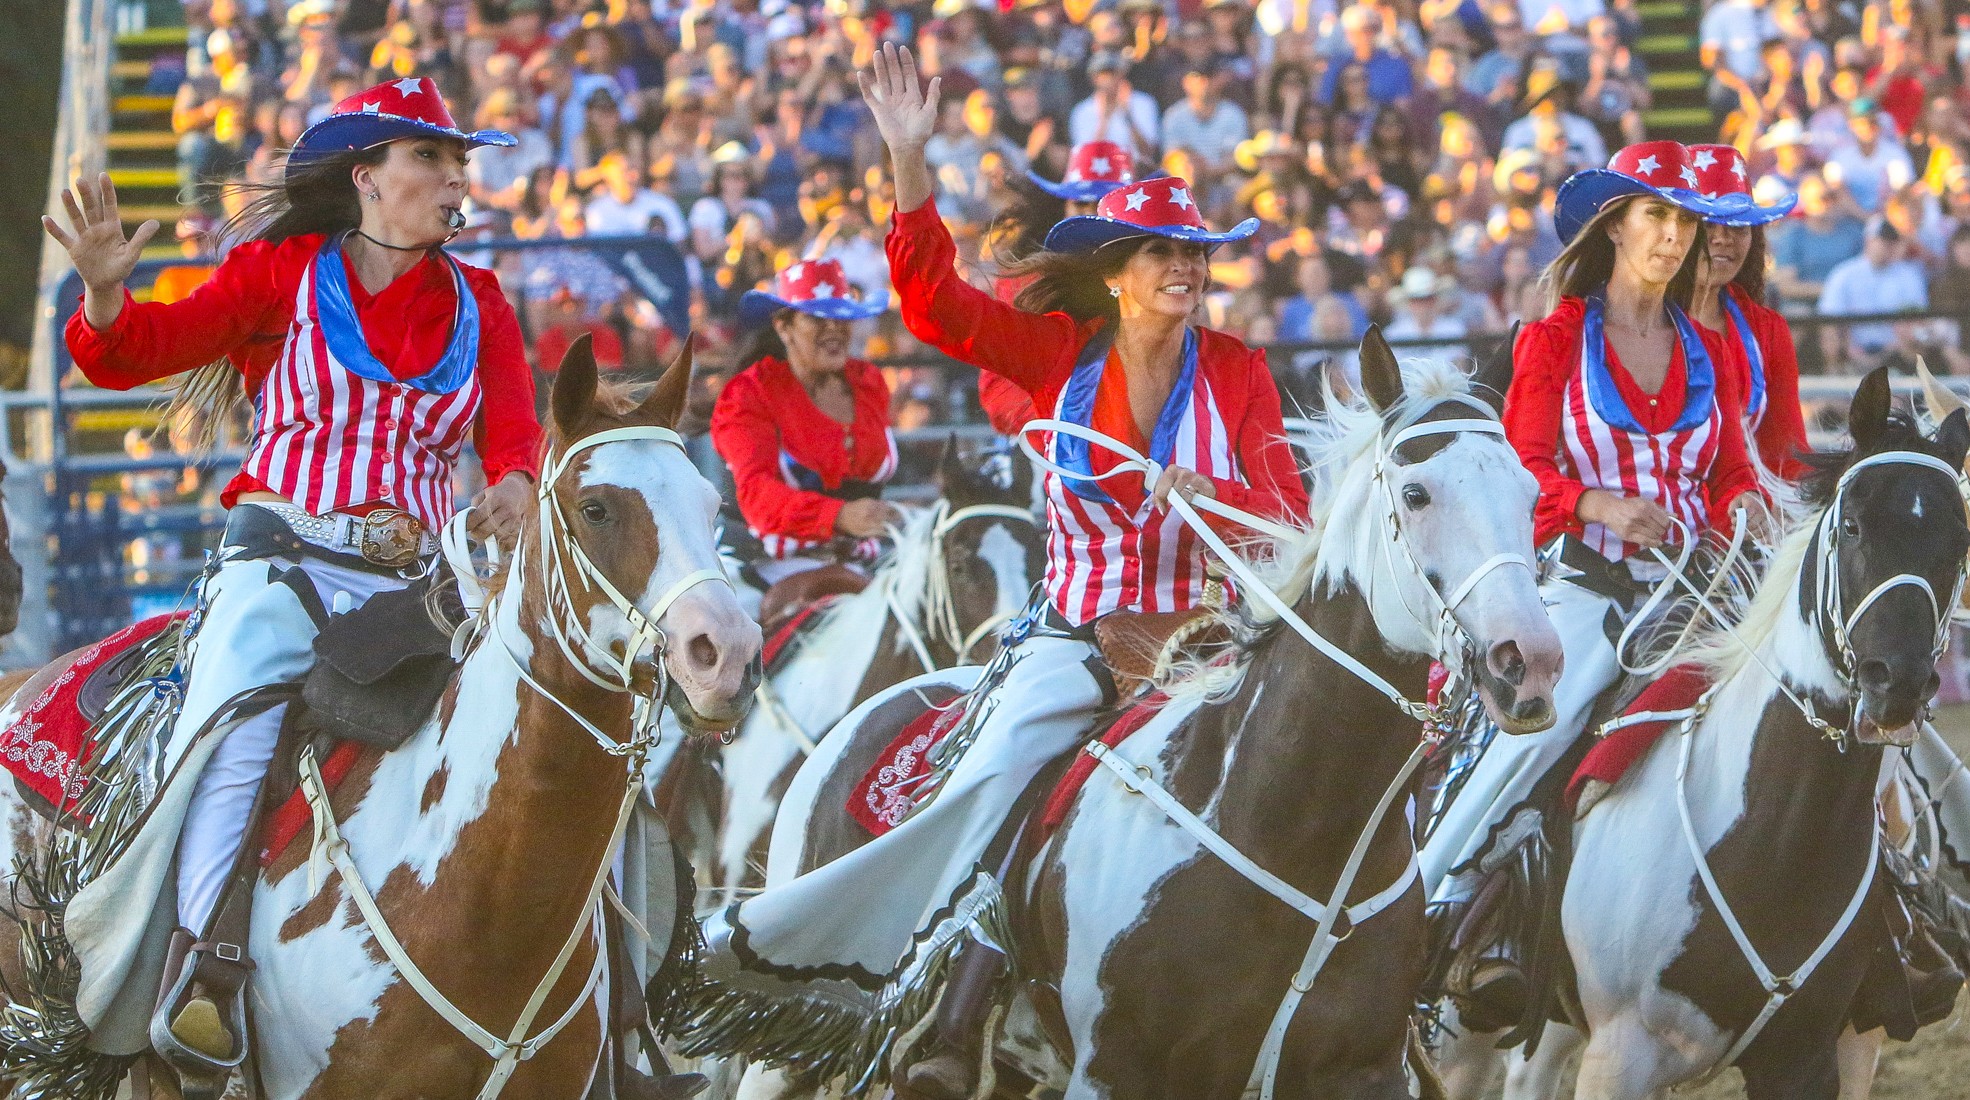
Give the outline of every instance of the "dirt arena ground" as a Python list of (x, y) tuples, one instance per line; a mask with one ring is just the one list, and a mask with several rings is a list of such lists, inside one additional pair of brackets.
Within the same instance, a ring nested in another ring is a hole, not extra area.
[[(1909, 1044), (1889, 1042), (1882, 1053), (1873, 1100), (1943, 1100), (1970, 1097), (1970, 995), (1960, 999), (1954, 1018), (1925, 1029)], [(1970, 705), (1957, 705), (1938, 711), (1937, 723), (1960, 757), (1970, 759)], [(1745, 1095), (1739, 1076), (1733, 1070), (1702, 1090), (1676, 1094), (1682, 1100), (1741, 1100)]]

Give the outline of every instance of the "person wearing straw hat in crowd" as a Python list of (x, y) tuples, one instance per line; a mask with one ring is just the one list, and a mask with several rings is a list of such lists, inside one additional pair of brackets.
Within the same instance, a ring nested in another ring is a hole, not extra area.
[[(1022, 200), (995, 218), (988, 235), (992, 257), (1002, 272), (1040, 250), (1046, 233), (1065, 217), (1091, 215), (1100, 200), (1115, 189), (1135, 181), (1134, 159), (1127, 149), (1106, 140), (1083, 143), (1073, 149), (1063, 178), (1056, 182), (1029, 168), (1025, 173), (1031, 188), (1021, 187)], [(979, 371), (979, 402), (996, 432), (1009, 436), (1038, 415), (1026, 393), (1011, 381), (989, 371)], [(994, 283), (994, 293), (1001, 301), (1012, 303), (1033, 278), (1000, 276)]]
[[(541, 434), (519, 324), (492, 272), (465, 266), (441, 251), (464, 223), (468, 150), (514, 143), (503, 131), (461, 131), (429, 78), (404, 78), (359, 91), (299, 136), (278, 183), (266, 185), (233, 225), (249, 236), (183, 301), (138, 303), (123, 286), (157, 223), (147, 221), (126, 241), (108, 175), (63, 192), (70, 226), (44, 218), (87, 289), (64, 335), (79, 370), (96, 385), (122, 390), (189, 372), (177, 402), (216, 417), (242, 386), (254, 399), (254, 431), (243, 466), (222, 495), (231, 510), (219, 554), (203, 578), (182, 703), (162, 773), (170, 776), (127, 854), (75, 895), (65, 925), (81, 963), (77, 1006), (89, 1026), (149, 1018), (148, 1035), (97, 1036), (109, 1042), (149, 1041), (175, 1063), (223, 1071), (245, 1056), (243, 990), (251, 960), (222, 957), (210, 940), (257, 793), (274, 752), (286, 704), (256, 710), (233, 705), (273, 686), (298, 683), (312, 664), (317, 625), (307, 602), (350, 608), (406, 584), (454, 512), (453, 471), (467, 438), (475, 437), (489, 487), (474, 504), (471, 530), (513, 546), (533, 493)], [(171, 928), (169, 955), (145, 945)], [(153, 899), (175, 919), (152, 921)]]
[[(686, 1043), (742, 1051), (812, 1041), (815, 1055), (852, 1058), (864, 1026), (883, 1034), (924, 1036), (923, 1050), (897, 1050), (898, 1076), (911, 1095), (958, 1099), (974, 1091), (978, 1029), (1001, 981), (1006, 957), (977, 931), (1000, 922), (992, 841), (1021, 792), (1046, 762), (1082, 743), (1096, 714), (1115, 697), (1092, 639), (1093, 623), (1114, 611), (1181, 612), (1201, 605), (1207, 589), (1203, 547), (1168, 503), (1173, 495), (1209, 497), (1259, 515), (1304, 522), (1308, 502), (1283, 432), (1278, 395), (1263, 353), (1189, 322), (1206, 288), (1209, 249), (1253, 233), (1251, 222), (1217, 233), (1203, 224), (1182, 178), (1143, 179), (1108, 192), (1094, 214), (1068, 218), (1048, 232), (1045, 249), (1014, 270), (1038, 275), (1013, 307), (968, 284), (954, 271), (955, 247), (932, 199), (933, 184), (922, 150), (938, 117), (939, 81), (921, 88), (910, 52), (886, 44), (861, 82), (895, 167), (896, 207), (888, 248), (902, 319), (920, 338), (954, 357), (1011, 378), (1051, 415), (1121, 440), (1165, 467), (1154, 485), (1135, 473), (1094, 480), (1119, 466), (1122, 457), (1066, 434), (1051, 438), (1045, 486), (1051, 525), (1045, 592), (1014, 625), (968, 713), (978, 716), (966, 751), (936, 779), (936, 793), (889, 831), (850, 854), (743, 901), (707, 922), (706, 990), (693, 998)], [(925, 999), (942, 986), (935, 1009)]]
[(882, 486), (896, 471), (898, 455), (890, 424), (890, 390), (878, 367), (850, 355), (853, 323), (884, 313), (886, 300), (861, 300), (839, 261), (824, 259), (794, 262), (775, 277), (771, 290), (750, 290), (741, 300), (738, 320), (746, 342), (737, 360), (742, 367), (720, 392), (709, 426), (713, 445), (732, 472), (739, 508), (766, 557), (747, 566), (763, 589), (808, 570), (828, 569), (825, 586), (811, 595), (858, 591), (867, 583), (863, 567), (873, 561), (888, 530), (901, 519), (897, 509), (881, 499)]
[(1799, 396), (1799, 371), (1793, 333), (1784, 317), (1763, 302), (1768, 256), (1764, 226), (1788, 215), (1797, 201), (1796, 194), (1784, 193), (1765, 203), (1754, 198), (1748, 185), (1748, 164), (1735, 146), (1703, 144), (1689, 147), (1700, 191), (1717, 202), (1723, 212), (1706, 220), (1706, 249), (1698, 258), (1698, 278), (1689, 315), (1699, 324), (1720, 335), (1733, 354), (1729, 358), (1741, 394), (1750, 451), (1764, 467), (1790, 482), (1809, 472), (1800, 456), (1809, 449)]
[[(1741, 509), (1761, 529), (1766, 508), (1747, 452), (1731, 351), (1721, 336), (1694, 323), (1688, 314), (1698, 275), (1705, 219), (1742, 214), (1741, 206), (1703, 195), (1691, 152), (1672, 140), (1626, 146), (1604, 168), (1578, 171), (1559, 188), (1554, 219), (1565, 248), (1541, 275), (1552, 312), (1522, 329), (1513, 352), (1515, 371), (1504, 409), (1505, 432), (1541, 486), (1534, 535), (1541, 547), (1556, 541), (1559, 566), (1541, 594), (1563, 643), (1565, 670), (1556, 693), (1556, 721), (1545, 733), (1493, 739), (1421, 851), (1424, 882), (1463, 946), (1445, 984), (1466, 1025), (1481, 1032), (1516, 1023), (1527, 988), (1512, 938), (1500, 934), (1508, 890), (1490, 887), (1491, 875), (1508, 874), (1512, 848), (1538, 828), (1532, 788), (1579, 735), (1594, 701), (1620, 671), (1608, 623), (1626, 620), (1667, 572), (1650, 551), (1732, 525)], [(1629, 458), (1653, 453), (1656, 464)]]

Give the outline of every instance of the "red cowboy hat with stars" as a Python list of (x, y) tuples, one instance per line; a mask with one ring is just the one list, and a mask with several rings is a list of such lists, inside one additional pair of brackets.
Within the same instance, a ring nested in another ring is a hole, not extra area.
[(1676, 141), (1660, 140), (1631, 145), (1615, 153), (1606, 169), (1585, 169), (1570, 176), (1558, 190), (1555, 207), (1555, 228), (1562, 242), (1567, 244), (1610, 202), (1638, 195), (1653, 195), (1707, 219), (1724, 217), (1732, 210), (1705, 196), (1689, 149)]
[(1213, 246), (1250, 237), (1260, 227), (1258, 218), (1249, 218), (1225, 232), (1212, 232), (1201, 218), (1189, 183), (1179, 176), (1165, 176), (1131, 183), (1108, 193), (1100, 201), (1095, 214), (1067, 218), (1056, 224), (1046, 237), (1045, 248), (1057, 252), (1086, 252), (1125, 239), (1152, 235)]
[(746, 293), (739, 304), (738, 319), (741, 328), (750, 329), (764, 322), (783, 309), (791, 309), (826, 319), (855, 321), (877, 316), (887, 309), (887, 295), (866, 301), (859, 298), (857, 289), (838, 260), (824, 259), (798, 262), (790, 265), (775, 277), (772, 291), (753, 290)]
[(383, 83), (364, 90), (337, 103), (330, 114), (306, 129), (288, 154), (287, 173), (336, 153), (367, 149), (393, 141), (417, 138), (443, 138), (464, 141), (468, 148), (483, 146), (510, 147), (518, 143), (513, 135), (497, 130), (462, 131), (456, 124), (434, 82), (428, 78), (412, 77)]
[(1135, 181), (1133, 156), (1128, 150), (1113, 142), (1096, 141), (1079, 144), (1072, 150), (1068, 167), (1061, 181), (1056, 183), (1028, 169), (1027, 175), (1035, 185), (1055, 197), (1072, 202), (1097, 202), (1110, 192)]
[(1741, 152), (1735, 146), (1716, 144), (1690, 145), (1691, 165), (1698, 177), (1697, 190), (1728, 212), (1709, 218), (1712, 222), (1723, 225), (1744, 227), (1762, 225), (1782, 218), (1792, 210), (1798, 200), (1795, 193), (1786, 190), (1772, 203), (1759, 203), (1752, 193), (1748, 166)]

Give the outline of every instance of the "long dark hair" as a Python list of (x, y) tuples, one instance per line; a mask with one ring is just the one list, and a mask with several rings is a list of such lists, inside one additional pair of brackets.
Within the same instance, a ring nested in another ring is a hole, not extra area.
[(1765, 228), (1761, 226), (1753, 226), (1743, 263), (1731, 283), (1742, 290), (1755, 302), (1764, 304), (1767, 278), (1768, 249)]
[[(219, 237), (228, 244), (252, 240), (275, 243), (311, 233), (333, 234), (355, 229), (361, 222), (360, 200), (351, 173), (356, 166), (381, 164), (388, 154), (387, 144), (364, 150), (335, 153), (284, 174), (277, 183), (238, 182), (229, 186), (231, 193), (249, 196), (242, 209), (224, 224)], [(192, 409), (205, 414), (204, 429), (193, 445), (198, 452), (210, 451), (223, 419), (244, 397), (243, 379), (227, 358), (222, 358), (187, 372), (177, 383), (162, 423), (172, 424), (179, 414)]]
[(1066, 201), (1041, 189), (1022, 175), (1010, 180), (1016, 200), (993, 219), (985, 235), (991, 258), (1003, 267), (1022, 260), (1041, 250), (1046, 232), (1066, 216)]
[(1080, 323), (1101, 320), (1111, 327), (1120, 321), (1119, 306), (1103, 280), (1122, 270), (1137, 251), (1151, 239), (1146, 236), (1121, 240), (1086, 253), (1038, 251), (1006, 267), (1002, 276), (1009, 278), (1033, 278), (1015, 297), (1015, 307), (1037, 313), (1064, 312)]
[(775, 314), (743, 337), (734, 361), (733, 373), (737, 374), (751, 368), (762, 360), (770, 357), (786, 361), (788, 357), (788, 352), (775, 324), (783, 310)]
[[(1621, 217), (1634, 195), (1606, 204), (1548, 266), (1540, 277), (1548, 313), (1557, 308), (1561, 297), (1584, 297), (1602, 290), (1613, 273), (1616, 249), (1607, 231), (1609, 224)], [(1680, 267), (1669, 283), (1665, 298), (1687, 312), (1691, 308), (1696, 284), (1698, 258), (1708, 245), (1703, 223), (1699, 219), (1693, 241)]]

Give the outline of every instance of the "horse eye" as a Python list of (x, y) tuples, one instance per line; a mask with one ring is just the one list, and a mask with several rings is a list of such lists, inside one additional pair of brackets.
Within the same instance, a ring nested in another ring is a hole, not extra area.
[(609, 512), (606, 506), (598, 501), (591, 500), (582, 502), (579, 509), (582, 518), (591, 524), (600, 525), (606, 522), (609, 518)]
[(1843, 536), (1850, 538), (1860, 538), (1861, 530), (1858, 520), (1852, 517), (1843, 517), (1841, 527)]
[(1427, 490), (1418, 484), (1409, 484), (1402, 489), (1402, 496), (1406, 505), (1413, 509), (1420, 509), (1426, 506), (1431, 502), (1431, 498)]

